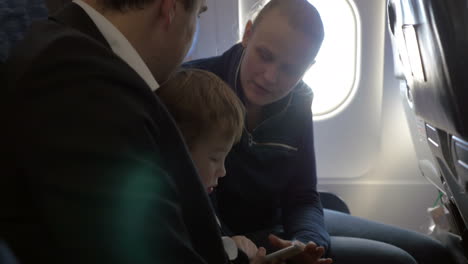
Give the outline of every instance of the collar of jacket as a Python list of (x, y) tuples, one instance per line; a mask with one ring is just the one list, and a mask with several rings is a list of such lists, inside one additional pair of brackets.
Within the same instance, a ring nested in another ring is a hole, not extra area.
[(93, 38), (110, 49), (110, 46), (104, 37), (91, 19), (81, 7), (74, 3), (68, 3), (62, 10), (55, 14), (49, 17), (50, 20), (54, 20), (58, 23), (69, 26)]

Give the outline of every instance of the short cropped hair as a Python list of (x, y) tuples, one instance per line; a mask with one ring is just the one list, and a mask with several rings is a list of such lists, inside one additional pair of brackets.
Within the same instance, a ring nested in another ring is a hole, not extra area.
[[(134, 9), (142, 9), (147, 5), (151, 3), (160, 0), (98, 0), (105, 8), (109, 8), (113, 10), (124, 11)], [(191, 10), (194, 4), (194, 0), (181, 0), (187, 10)]]
[(277, 9), (280, 13), (286, 17), (291, 26), (299, 30), (309, 36), (320, 45), (323, 41), (324, 35), (324, 28), (322, 20), (318, 11), (313, 5), (306, 0), (271, 0), (263, 6), (258, 6), (259, 11), (253, 23), (253, 31), (255, 28), (271, 10)]
[(242, 135), (244, 123), (245, 109), (241, 101), (228, 85), (213, 73), (207, 71), (196, 69), (181, 69), (157, 90), (157, 94), (164, 103), (175, 120), (181, 131), (189, 148), (198, 139), (203, 136), (211, 136), (215, 133), (219, 133), (219, 135), (228, 139), (234, 138), (235, 142), (239, 141)]

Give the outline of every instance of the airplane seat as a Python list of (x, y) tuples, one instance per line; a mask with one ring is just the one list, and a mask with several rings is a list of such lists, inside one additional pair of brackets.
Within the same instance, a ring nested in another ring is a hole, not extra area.
[(18, 40), (22, 39), (24, 34), (28, 29), (32, 21), (40, 19), (46, 19), (48, 12), (43, 0), (7, 0), (5, 1), (0, 1), (0, 12), (3, 16), (0, 16), (0, 62), (6, 61), (10, 50)]
[(0, 80), (3, 80), (5, 72), (5, 66), (6, 68), (5, 63), (6, 62), (1, 61), (0, 62)]
[(14, 255), (4, 242), (0, 240), (0, 264), (18, 264), (18, 263)]
[(432, 155), (431, 159), (425, 160), (433, 163), (438, 179), (429, 178), (444, 194), (444, 204), (450, 212), (451, 218), (451, 226), (450, 231), (459, 236), (466, 255), (468, 251), (468, 107), (468, 2), (464, 0), (388, 0), (388, 22), (393, 46), (397, 77), (401, 80), (401, 85), (413, 115), (408, 118), (419, 121), (417, 127), (418, 133), (427, 145)]
[(337, 211), (348, 214), (351, 214), (349, 208), (343, 199), (336, 195), (336, 194), (324, 191), (319, 191), (319, 193), (322, 205), (324, 209), (328, 209)]

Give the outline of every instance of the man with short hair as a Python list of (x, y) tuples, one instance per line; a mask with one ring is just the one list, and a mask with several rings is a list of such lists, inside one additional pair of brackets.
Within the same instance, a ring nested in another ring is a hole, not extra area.
[(5, 153), (0, 181), (0, 236), (9, 246), (22, 264), (35, 263), (153, 263), (223, 263), (227, 262), (216, 221), (207, 197), (176, 126), (165, 108), (153, 92), (167, 79), (183, 59), (190, 46), (198, 15), (206, 9), (205, 0), (76, 0), (47, 21), (35, 24), (13, 52), (6, 66), (6, 79), (2, 84), (2, 132), (0, 145)]

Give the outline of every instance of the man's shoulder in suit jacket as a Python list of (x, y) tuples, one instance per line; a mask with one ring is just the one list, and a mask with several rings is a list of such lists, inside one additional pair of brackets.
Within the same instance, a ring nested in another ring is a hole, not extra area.
[(35, 25), (13, 52), (6, 66), (6, 80), (2, 81), (2, 125), (2, 145), (8, 157), (2, 160), (2, 174), (0, 185), (0, 238), (5, 240), (22, 263), (225, 263), (226, 258), (212, 209), (179, 133), (167, 111), (143, 80), (127, 64), (114, 54), (89, 17), (77, 5), (71, 4), (55, 17)]

